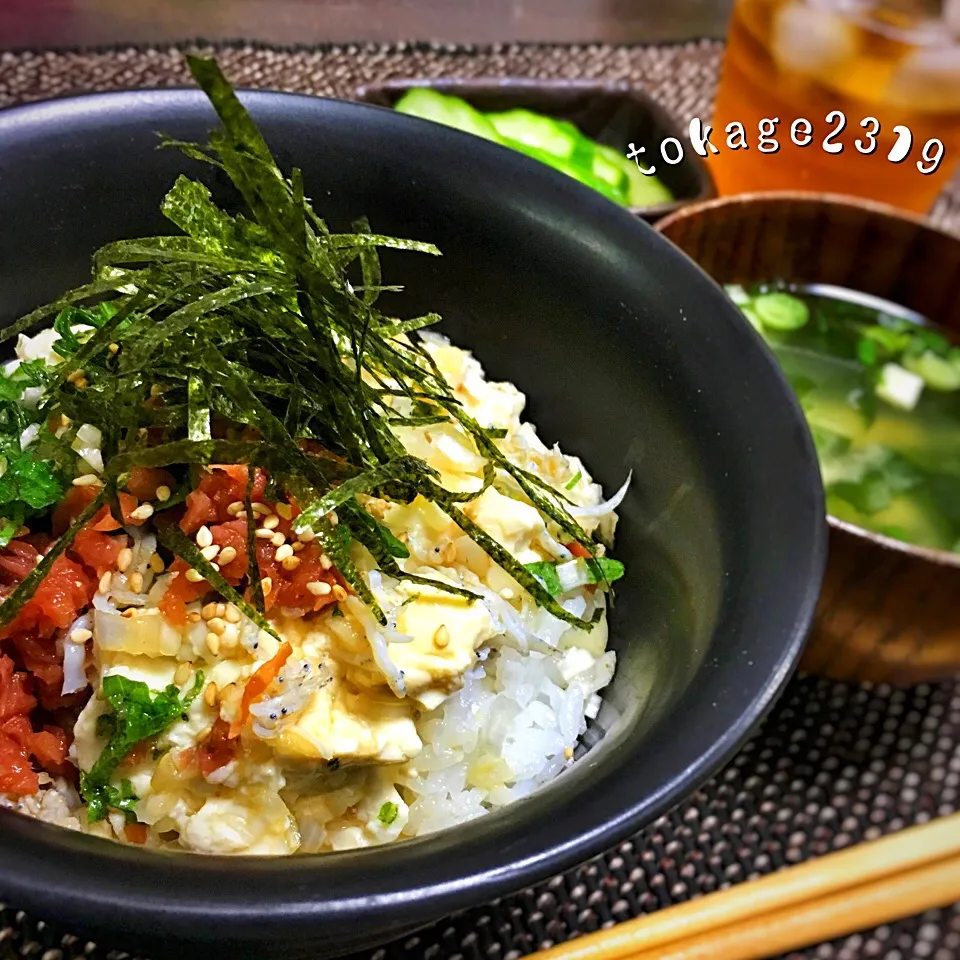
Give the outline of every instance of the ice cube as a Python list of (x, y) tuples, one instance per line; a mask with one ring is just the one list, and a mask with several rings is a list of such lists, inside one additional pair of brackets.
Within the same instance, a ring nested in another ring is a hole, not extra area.
[(797, 72), (829, 82), (831, 72), (856, 56), (859, 44), (857, 29), (842, 16), (832, 10), (811, 6), (802, 0), (796, 0), (781, 9), (774, 20), (771, 51), (778, 66), (784, 70)]
[(896, 67), (888, 85), (886, 97), (891, 104), (908, 109), (935, 112), (960, 110), (960, 46), (935, 46), (917, 48), (909, 52)]

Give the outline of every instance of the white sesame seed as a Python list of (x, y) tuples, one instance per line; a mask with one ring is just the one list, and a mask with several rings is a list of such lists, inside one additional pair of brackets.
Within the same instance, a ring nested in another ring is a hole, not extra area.
[(158, 553), (153, 553), (149, 560), (150, 569), (155, 573), (162, 573), (164, 569), (164, 564), (162, 559)]
[(260, 539), (272, 539), (274, 535), (273, 531), (269, 529), (261, 527), (256, 530), (255, 536)]
[(443, 649), (448, 646), (451, 638), (449, 630), (445, 624), (441, 624), (433, 634), (433, 644), (439, 649)]
[(148, 519), (154, 514), (154, 509), (152, 505), (148, 503), (144, 503), (130, 513), (131, 519), (143, 521)]
[(304, 549), (306, 545), (300, 541), (296, 541), (292, 544), (292, 548), (294, 553), (298, 553)]
[(218, 635), (222, 635), (226, 627), (226, 622), (219, 617), (212, 617), (207, 624), (208, 630)]
[(159, 485), (156, 490), (156, 498), (161, 502), (165, 502), (170, 499), (172, 492), (169, 486), (165, 485)]
[(74, 643), (78, 644), (82, 644), (91, 639), (93, 634), (89, 629), (77, 628), (72, 631), (69, 635), (70, 640)]
[(272, 511), (266, 504), (259, 502), (253, 502), (251, 507), (255, 517), (265, 516), (270, 514)]
[(331, 569), (333, 567), (333, 563), (329, 557), (326, 554), (322, 554), (320, 558), (320, 562), (322, 569), (327, 570)]
[(144, 580), (142, 572), (134, 572), (129, 577), (128, 583), (131, 590), (135, 593), (140, 593), (143, 589)]
[(117, 559), (117, 567), (120, 572), (126, 572), (132, 562), (133, 556), (133, 552), (131, 548), (125, 546), (120, 552)]
[(282, 546), (286, 541), (285, 535), (280, 531), (275, 531), (272, 536), (270, 541), (273, 546), (278, 547)]
[(185, 575), (187, 580), (192, 583), (198, 583), (204, 580), (203, 575), (193, 568), (187, 570)]
[(305, 585), (308, 591), (315, 596), (322, 596), (330, 594), (331, 590), (331, 587), (329, 583), (322, 581), (310, 581)]
[(197, 623), (201, 621), (201, 614), (195, 611), (188, 614), (187, 619), (189, 623), (193, 624)]
[(112, 573), (108, 571), (101, 576), (98, 586), (98, 592), (101, 594), (106, 594), (110, 589), (112, 582)]
[(174, 683), (178, 685), (182, 685), (186, 683), (190, 676), (191, 672), (191, 668), (189, 663), (184, 662), (179, 664), (174, 675)]
[(222, 602), (217, 602), (216, 607), (215, 616), (222, 618), (225, 616), (226, 610), (226, 604)]
[(206, 604), (202, 607), (200, 612), (203, 620), (208, 621), (217, 615), (217, 605), (215, 601), (213, 601)]
[(101, 480), (96, 474), (90, 473), (74, 478), (72, 484), (79, 487), (99, 485), (101, 484)]
[(231, 624), (235, 624), (241, 622), (242, 616), (240, 612), (234, 605), (230, 604), (226, 608), (224, 616), (227, 622)]
[(264, 596), (268, 596), (271, 591), (273, 586), (272, 578), (268, 577), (264, 577), (261, 581), (261, 586)]
[(200, 527), (196, 534), (195, 538), (198, 546), (201, 548), (207, 548), (213, 544), (213, 537), (209, 528), (205, 525)]
[(231, 546), (226, 546), (220, 551), (219, 562), (222, 566), (228, 564), (237, 558), (237, 549)]
[(241, 501), (234, 501), (228, 505), (227, 510), (228, 515), (235, 517), (242, 512), (244, 512), (245, 504)]
[(308, 543), (315, 539), (315, 533), (311, 527), (307, 526), (298, 532), (297, 536), (299, 540), (305, 543)]
[(334, 584), (332, 587), (332, 594), (337, 601), (341, 601), (346, 600), (347, 594), (344, 588), (339, 584)]
[(217, 558), (218, 553), (221, 551), (217, 544), (211, 544), (201, 550), (201, 555), (208, 561), (212, 561)]
[(280, 522), (280, 518), (275, 514), (271, 514), (265, 517), (262, 524), (264, 528), (271, 530), (275, 530), (278, 526)]
[(292, 557), (294, 552), (291, 545), (285, 543), (278, 548), (275, 555), (275, 558), (279, 563), (286, 559)]
[(294, 555), (291, 555), (282, 560), (281, 565), (285, 571), (292, 571), (298, 567), (301, 562), (300, 558)]
[(208, 632), (205, 639), (207, 647), (213, 656), (218, 656), (220, 651), (220, 638), (216, 633)]

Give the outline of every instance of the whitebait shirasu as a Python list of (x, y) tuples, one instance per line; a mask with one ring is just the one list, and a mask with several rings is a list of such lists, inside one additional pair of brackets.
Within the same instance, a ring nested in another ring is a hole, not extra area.
[(597, 518), (605, 516), (616, 510), (625, 498), (632, 479), (632, 469), (623, 484), (611, 498), (591, 506), (577, 506), (569, 504), (564, 505), (573, 518)]
[(320, 689), (332, 679), (324, 664), (317, 666), (306, 660), (290, 659), (276, 679), (281, 692), (250, 705), (250, 712), (255, 718), (252, 727), (255, 734), (262, 739), (269, 739), (277, 735), (284, 723), (294, 718), (306, 706), (314, 692)]

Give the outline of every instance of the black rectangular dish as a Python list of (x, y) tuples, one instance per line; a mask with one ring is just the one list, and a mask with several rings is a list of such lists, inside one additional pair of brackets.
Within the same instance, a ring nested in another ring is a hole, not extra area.
[[(716, 193), (712, 178), (705, 164), (692, 150), (681, 126), (651, 97), (627, 83), (565, 80), (532, 80), (510, 77), (499, 79), (397, 79), (358, 87), (355, 98), (359, 101), (392, 108), (409, 89), (426, 86), (441, 93), (460, 97), (481, 111), (502, 111), (521, 108), (573, 123), (586, 136), (626, 154), (630, 143), (645, 147), (645, 155), (656, 167), (656, 175), (675, 197), (675, 201), (629, 209), (651, 223), (690, 203), (715, 197)], [(669, 138), (676, 138), (684, 147), (682, 160), (674, 166), (660, 159), (660, 143)]]

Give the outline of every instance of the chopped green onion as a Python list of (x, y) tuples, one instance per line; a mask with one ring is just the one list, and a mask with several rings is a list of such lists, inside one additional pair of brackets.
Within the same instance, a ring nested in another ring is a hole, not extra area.
[(578, 471), (565, 486), (564, 489), (568, 491), (573, 490), (580, 481), (582, 477), (582, 471)]
[(857, 357), (864, 366), (871, 367), (876, 365), (878, 358), (878, 346), (875, 340), (865, 338), (861, 338), (857, 344)]
[(391, 825), (397, 818), (399, 811), (398, 805), (393, 802), (387, 801), (380, 808), (377, 819), (385, 825)]
[(759, 295), (754, 299), (753, 306), (764, 327), (779, 331), (791, 331), (799, 329), (806, 325), (810, 317), (809, 308), (805, 302), (785, 292), (773, 292)]
[(927, 350), (918, 356), (905, 355), (903, 359), (903, 365), (909, 370), (923, 379), (926, 385), (935, 391), (950, 392), (960, 389), (960, 368), (931, 350)]

